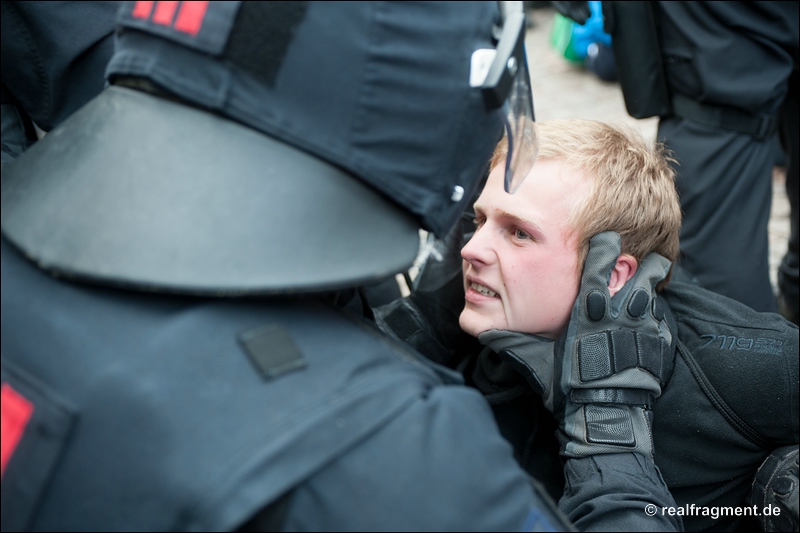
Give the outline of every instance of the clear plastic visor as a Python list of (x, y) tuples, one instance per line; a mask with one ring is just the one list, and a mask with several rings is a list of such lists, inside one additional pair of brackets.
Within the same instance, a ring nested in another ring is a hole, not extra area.
[(539, 146), (535, 120), (527, 61), (523, 49), (523, 59), (517, 67), (509, 95), (503, 107), (508, 148), (505, 171), (505, 191), (511, 194), (516, 192), (532, 168), (538, 155)]

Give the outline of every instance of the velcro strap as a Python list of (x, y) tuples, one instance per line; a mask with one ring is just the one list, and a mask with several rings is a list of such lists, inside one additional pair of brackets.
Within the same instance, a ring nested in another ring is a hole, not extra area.
[(679, 94), (673, 94), (672, 99), (672, 106), (675, 114), (683, 118), (690, 119), (708, 126), (749, 134), (760, 140), (771, 137), (777, 129), (777, 117), (773, 114), (751, 114), (733, 108), (704, 104)]
[(649, 391), (641, 389), (620, 389), (573, 389), (570, 394), (570, 399), (573, 403), (586, 404), (621, 404), (638, 406), (647, 409), (651, 409), (652, 405), (652, 395)]
[(626, 409), (609, 406), (587, 405), (584, 410), (586, 426), (587, 441), (590, 443), (614, 445), (628, 447), (635, 447), (636, 443), (634, 435), (634, 430), (630, 412)]
[(636, 337), (638, 345), (638, 366), (643, 369), (649, 372), (658, 379), (660, 383), (663, 381), (664, 374), (663, 363), (669, 347), (665, 340), (656, 336), (641, 334), (637, 333)]
[(588, 382), (614, 375), (630, 368), (641, 368), (649, 372), (661, 382), (663, 373), (662, 362), (668, 349), (667, 343), (659, 337), (640, 333), (628, 330), (616, 330), (596, 333), (581, 338), (578, 343), (578, 354), (580, 378), (582, 382)]

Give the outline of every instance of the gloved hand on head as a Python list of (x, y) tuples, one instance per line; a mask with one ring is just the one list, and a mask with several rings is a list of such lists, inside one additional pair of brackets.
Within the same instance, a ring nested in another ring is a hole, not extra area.
[(637, 452), (652, 457), (651, 405), (654, 399), (660, 396), (662, 385), (671, 374), (673, 362), (672, 336), (655, 293), (655, 286), (669, 273), (670, 261), (654, 252), (648, 255), (622, 289), (611, 298), (608, 287), (611, 272), (620, 254), (620, 235), (609, 231), (593, 236), (585, 263), (578, 296), (573, 307), (568, 326), (559, 338), (554, 340), (528, 334), (502, 330), (490, 330), (479, 335), (479, 340), (522, 373), (559, 421), (562, 456), (581, 457), (605, 453)]

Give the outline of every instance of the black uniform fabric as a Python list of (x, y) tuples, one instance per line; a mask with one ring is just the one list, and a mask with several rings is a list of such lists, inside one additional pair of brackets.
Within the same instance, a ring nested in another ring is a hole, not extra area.
[(2, 41), (2, 62), (3, 104), (14, 103), (42, 130), (50, 131), (101, 91), (105, 84), (105, 68), (114, 50), (113, 35), (119, 2), (94, 1), (89, 2), (16, 2), (3, 1), (0, 22)]
[(0, 109), (2, 117), (2, 165), (4, 166), (18, 157), (37, 140), (36, 126), (45, 132), (59, 124), (101, 91), (105, 83), (104, 73), (105, 67), (113, 52), (113, 31), (119, 2), (18, 2), (2, 1), (0, 19), (2, 84), (0, 88)]
[[(677, 336), (675, 370), (653, 407), (654, 459), (678, 506), (746, 506), (751, 484), (760, 465), (773, 450), (798, 441), (798, 328), (777, 314), (756, 312), (743, 304), (691, 284), (672, 280), (663, 296)], [(490, 349), (465, 357), (460, 367), (468, 383), (481, 391), (490, 403), (501, 431), (513, 446), (517, 460), (557, 498), (565, 488), (555, 435), (556, 422), (522, 377), (500, 360)], [(686, 531), (731, 531), (739, 526), (743, 519), (733, 516), (713, 517), (687, 514), (682, 517)]]
[(28, 117), (14, 104), (12, 99), (4, 87), (0, 87), (3, 95), (1, 100), (5, 103), (0, 104), (0, 131), (2, 131), (2, 140), (1, 153), (3, 166), (14, 160), (37, 140), (35, 127)]
[[(681, 283), (670, 283), (664, 297), (677, 320), (679, 341), (675, 369), (669, 384), (654, 406), (654, 427), (655, 459), (679, 506), (694, 503), (700, 506), (744, 506), (757, 469), (770, 453), (781, 446), (798, 443), (798, 328), (776, 314), (755, 312), (743, 305), (714, 293)], [(740, 520), (735, 517), (725, 517), (717, 521), (708, 516), (683, 517), (687, 530), (732, 530)]]
[[(684, 215), (681, 231), (681, 264), (695, 276), (704, 287), (742, 302), (759, 311), (776, 311), (777, 306), (770, 283), (767, 227), (771, 203), (772, 172), (775, 161), (773, 145), (778, 123), (784, 116), (779, 111), (786, 98), (797, 98), (789, 89), (789, 77), (798, 64), (798, 34), (799, 18), (797, 2), (658, 2), (658, 14), (661, 50), (667, 83), (676, 114), (660, 118), (658, 136), (677, 156), (677, 186)], [(764, 136), (747, 134), (727, 127), (710, 125), (704, 117), (675, 105), (675, 97), (710, 107), (710, 112), (749, 118), (763, 127)], [(797, 294), (797, 267), (781, 288), (788, 294)], [(792, 215), (795, 226), (798, 214), (794, 208)], [(796, 146), (799, 140), (795, 137), (788, 146)]]
[[(457, 375), (430, 365), (363, 322), (316, 299), (227, 300), (141, 294), (75, 284), (51, 278), (24, 259), (2, 239), (2, 345), (4, 425), (8, 419), (7, 386), (34, 404), (34, 413), (7, 461), (5, 441), (2, 498), (3, 529), (58, 530), (229, 530), (245, 524), (252, 529), (269, 523), (270, 514), (258, 512), (291, 491), (288, 504), (281, 506), (285, 530), (520, 530), (558, 530), (570, 527), (536, 491), (514, 460), (509, 446), (497, 432), (489, 409), (478, 393), (461, 385)], [(278, 329), (281, 344), (292, 344), (288, 359), (303, 362), (292, 366), (269, 380), (251, 358), (265, 337)]]

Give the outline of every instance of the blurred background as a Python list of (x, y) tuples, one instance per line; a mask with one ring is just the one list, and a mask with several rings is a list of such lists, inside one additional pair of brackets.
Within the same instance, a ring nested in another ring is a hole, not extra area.
[[(603, 60), (604, 56), (590, 58), (594, 63), (568, 59), (558, 46), (559, 39), (557, 13), (549, 2), (525, 2), (528, 24), (526, 43), (536, 119), (542, 121), (550, 119), (573, 118), (592, 119), (614, 124), (626, 124), (640, 131), (646, 140), (656, 140), (658, 117), (640, 120), (633, 118), (627, 113), (619, 84), (615, 81), (607, 81), (608, 74), (613, 72)], [(773, 288), (777, 293), (777, 270), (781, 260), (786, 251), (789, 233), (789, 205), (784, 185), (785, 171), (776, 140), (776, 166), (773, 172), (773, 199), (769, 226), (770, 242), (770, 274)]]

